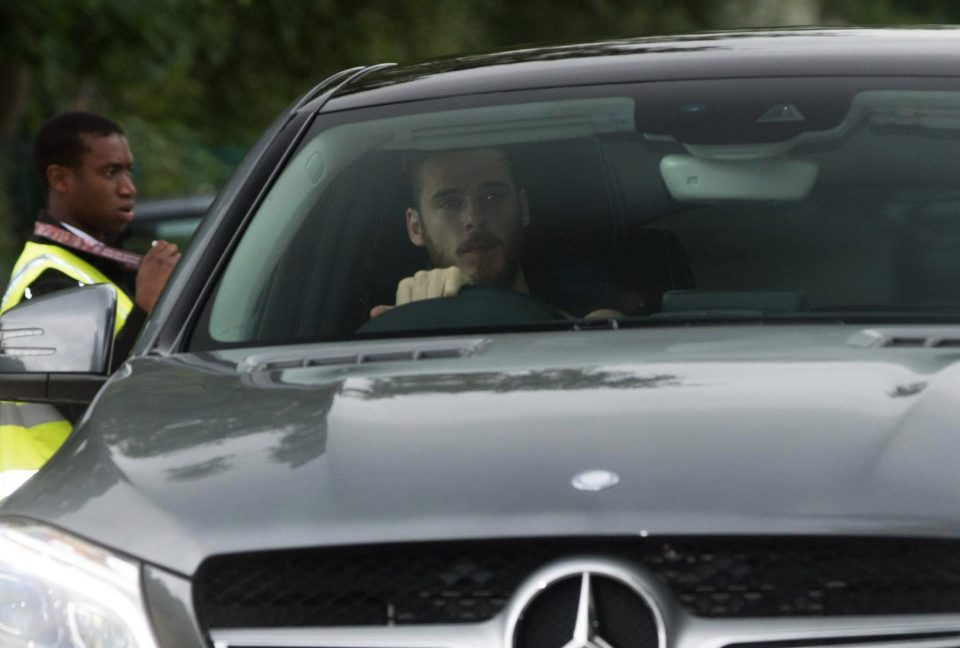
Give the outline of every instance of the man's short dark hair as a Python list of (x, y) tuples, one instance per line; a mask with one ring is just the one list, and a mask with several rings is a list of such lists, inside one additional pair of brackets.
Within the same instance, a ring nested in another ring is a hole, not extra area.
[(500, 154), (517, 189), (521, 186), (516, 174), (513, 155), (510, 149), (493, 146), (475, 149), (445, 150), (421, 151), (406, 151), (402, 158), (402, 167), (407, 178), (410, 191), (410, 205), (419, 211), (420, 207), (419, 201), (423, 186), (420, 170), (427, 161), (436, 156), (446, 153), (478, 150), (494, 150)]
[(115, 134), (124, 135), (124, 132), (116, 122), (97, 114), (83, 111), (70, 111), (57, 114), (44, 122), (37, 134), (34, 142), (33, 151), (34, 166), (44, 190), (48, 189), (46, 173), (48, 167), (54, 164), (76, 169), (80, 167), (83, 154), (89, 150), (81, 135), (109, 136)]

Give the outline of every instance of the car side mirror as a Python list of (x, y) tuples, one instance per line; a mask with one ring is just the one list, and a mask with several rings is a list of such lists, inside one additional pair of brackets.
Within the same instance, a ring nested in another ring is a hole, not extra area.
[(113, 345), (114, 322), (116, 315), (116, 294), (114, 288), (106, 284), (97, 284), (42, 295), (21, 304), (0, 316), (0, 399), (37, 402), (68, 403), (88, 403), (108, 375)]

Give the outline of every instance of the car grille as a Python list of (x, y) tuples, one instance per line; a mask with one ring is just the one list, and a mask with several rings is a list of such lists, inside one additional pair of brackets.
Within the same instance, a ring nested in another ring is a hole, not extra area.
[(607, 556), (640, 564), (656, 576), (690, 615), (712, 618), (925, 614), (960, 611), (960, 546), (955, 541), (867, 539), (700, 539), (668, 540), (525, 540), (384, 545), (228, 555), (211, 558), (200, 567), (195, 583), (198, 614), (204, 626), (217, 628), (357, 626), (476, 623), (490, 619), (500, 612), (521, 582), (537, 569), (553, 561), (576, 556)]

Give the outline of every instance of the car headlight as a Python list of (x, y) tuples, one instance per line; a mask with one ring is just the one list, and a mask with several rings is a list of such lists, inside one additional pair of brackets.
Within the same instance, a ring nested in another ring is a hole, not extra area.
[(15, 648), (157, 648), (141, 596), (139, 568), (136, 563), (58, 530), (29, 521), (5, 520), (0, 523), (0, 646)]

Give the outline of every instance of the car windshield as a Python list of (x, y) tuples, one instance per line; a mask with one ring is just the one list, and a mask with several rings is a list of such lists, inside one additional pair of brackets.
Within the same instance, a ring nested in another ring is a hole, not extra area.
[[(524, 331), (580, 327), (595, 321), (615, 326), (670, 325), (720, 321), (942, 321), (960, 318), (960, 83), (956, 78), (807, 77), (795, 79), (729, 79), (643, 83), (499, 93), (321, 113), (254, 212), (193, 334), (194, 348), (484, 331)], [(460, 295), (426, 300), (445, 281)], [(433, 268), (454, 268), (459, 275), (423, 275)], [(420, 287), (400, 283), (421, 271)]]

